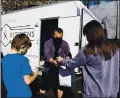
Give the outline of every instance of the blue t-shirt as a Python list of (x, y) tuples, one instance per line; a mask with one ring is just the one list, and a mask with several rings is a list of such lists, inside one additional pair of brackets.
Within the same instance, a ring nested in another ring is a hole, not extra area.
[(30, 88), (24, 81), (24, 80), (23, 76), (28, 75), (30, 75), (32, 73), (31, 68), (29, 62), (29, 60), (25, 57), (24, 56), (17, 53), (15, 54), (7, 54), (7, 55), (3, 57), (2, 63), (3, 75), (4, 84), (5, 84), (7, 91), (7, 97), (31, 97), (32, 95)]

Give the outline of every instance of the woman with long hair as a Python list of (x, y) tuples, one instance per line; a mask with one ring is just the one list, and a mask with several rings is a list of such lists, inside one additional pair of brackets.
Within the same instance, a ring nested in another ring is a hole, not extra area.
[(88, 44), (84, 47), (81, 48), (79, 52), (74, 58), (70, 60), (68, 59), (64, 59), (60, 57), (58, 57), (58, 62), (60, 62), (65, 66), (69, 67), (70, 68), (75, 68), (81, 66), (82, 66), (83, 74), (83, 97), (117, 97), (117, 95), (119, 88), (119, 69), (120, 65), (119, 54), (119, 50), (120, 52), (118, 45), (107, 40), (106, 33), (105, 35), (104, 30), (100, 23), (95, 20), (93, 20), (86, 24), (83, 30), (83, 33), (86, 37), (88, 41)]

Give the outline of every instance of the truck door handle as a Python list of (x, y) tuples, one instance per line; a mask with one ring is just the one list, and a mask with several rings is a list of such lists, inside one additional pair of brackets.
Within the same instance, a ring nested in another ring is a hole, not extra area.
[(74, 45), (76, 46), (79, 46), (79, 43), (77, 42), (76, 41)]

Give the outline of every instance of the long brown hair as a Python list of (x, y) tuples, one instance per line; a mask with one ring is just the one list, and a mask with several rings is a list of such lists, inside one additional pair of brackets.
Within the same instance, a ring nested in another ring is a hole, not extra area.
[(111, 59), (111, 58), (114, 54), (118, 48), (116, 44), (112, 42), (107, 39), (107, 34), (105, 33), (103, 28), (101, 24), (95, 20), (93, 20), (91, 21), (85, 25), (84, 29), (83, 30), (83, 34), (86, 35), (87, 41), (88, 39), (88, 44), (85, 46), (84, 53), (86, 56), (90, 55), (94, 55), (94, 56), (98, 53), (102, 58), (103, 56), (105, 60), (107, 60)]

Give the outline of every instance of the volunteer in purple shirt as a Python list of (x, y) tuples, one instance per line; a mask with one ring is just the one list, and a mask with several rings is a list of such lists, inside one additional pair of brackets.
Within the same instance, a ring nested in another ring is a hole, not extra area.
[(56, 61), (56, 59), (59, 55), (60, 56), (64, 58), (68, 56), (70, 52), (69, 46), (67, 42), (62, 39), (63, 35), (63, 30), (60, 28), (55, 28), (53, 32), (53, 37), (46, 41), (44, 47), (44, 52), (46, 60), (45, 63), (44, 68), (44, 72), (42, 78), (42, 82), (40, 90), (40, 95), (41, 97), (47, 94), (45, 94), (49, 89), (53, 89), (54, 92), (56, 97), (61, 97), (63, 95), (63, 91), (67, 88), (59, 86), (59, 80), (58, 76), (59, 72), (59, 67)]
[(82, 66), (83, 74), (83, 81), (84, 79), (83, 86), (83, 94), (84, 98), (87, 97), (117, 97), (117, 95), (119, 88), (119, 71), (120, 63), (119, 54), (120, 50), (117, 44), (111, 42), (107, 40), (106, 33), (105, 35), (104, 30), (100, 23), (95, 20), (93, 20), (86, 24), (83, 30), (83, 33), (86, 37), (88, 41), (88, 43), (85, 47), (81, 48), (78, 54), (72, 59), (71, 60), (67, 59), (63, 59), (62, 57), (58, 57), (58, 61), (63, 63), (64, 66), (67, 66), (71, 68), (75, 68), (81, 66)]

